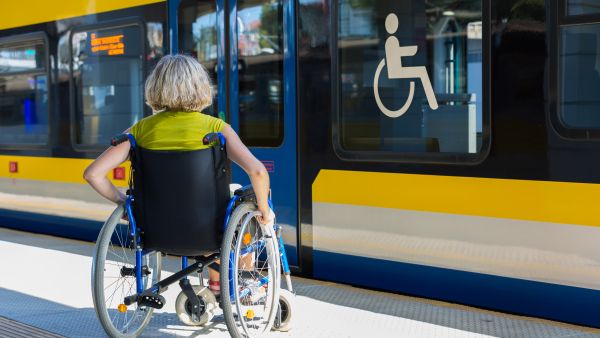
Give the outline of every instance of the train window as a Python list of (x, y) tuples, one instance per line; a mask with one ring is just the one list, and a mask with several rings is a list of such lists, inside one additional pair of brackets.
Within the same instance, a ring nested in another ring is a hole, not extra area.
[(111, 137), (121, 132), (135, 123), (143, 117), (143, 81), (144, 39), (143, 26), (138, 24), (128, 24), (119, 26), (105, 27), (94, 26), (87, 29), (82, 28), (74, 32), (71, 37), (72, 71), (74, 95), (73, 122), (72, 136), (76, 147), (104, 147), (109, 141)]
[(0, 146), (5, 147), (43, 145), (48, 144), (48, 84), (47, 61), (47, 43), (44, 35), (35, 33), (0, 40)]
[[(217, 41), (216, 2), (212, 1), (208, 2), (198, 2), (195, 0), (185, 0), (180, 4), (179, 15), (179, 42), (180, 52), (190, 55), (194, 55), (205, 68), (208, 72), (214, 85), (215, 95), (212, 106), (207, 108), (205, 113), (216, 116), (218, 104), (218, 98), (217, 53)], [(218, 117), (225, 119), (224, 113)]]
[(337, 112), (334, 118), (334, 142), (338, 155), (347, 159), (439, 162), (453, 161), (473, 162), (480, 160), (489, 120), (484, 113), (484, 85), (483, 77), (484, 35), (482, 1), (377, 1), (371, 2), (343, 0), (337, 3), (337, 52), (333, 78), (337, 78), (336, 98)]
[(0, 73), (7, 73), (25, 71), (43, 70), (45, 67), (46, 56), (45, 49), (45, 44), (43, 40), (39, 40), (35, 41), (30, 41), (22, 42), (11, 45), (0, 46)]
[(238, 75), (240, 134), (241, 139), (249, 146), (272, 147), (279, 146), (283, 140), (283, 89), (282, 85), (283, 73), (283, 24), (282, 0), (238, 0), (237, 30), (238, 46)]
[(560, 78), (561, 83), (559, 116), (561, 121), (567, 128), (578, 129), (600, 129), (600, 97), (599, 93), (600, 83), (600, 24), (566, 26), (561, 28), (560, 69)]
[(596, 14), (600, 13), (600, 0), (566, 0), (567, 10), (567, 15), (583, 15)]

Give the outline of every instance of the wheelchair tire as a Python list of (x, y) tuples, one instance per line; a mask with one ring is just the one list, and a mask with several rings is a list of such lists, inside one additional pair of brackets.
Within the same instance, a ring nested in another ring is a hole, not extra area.
[[(271, 330), (277, 313), (280, 279), (280, 260), (278, 247), (274, 230), (259, 225), (256, 219), (256, 206), (252, 203), (246, 203), (241, 204), (234, 209), (226, 229), (221, 250), (221, 272), (220, 276), (221, 294), (221, 305), (228, 330), (232, 338), (254, 337), (267, 333)], [(240, 259), (243, 251), (253, 246), (258, 249), (252, 252), (252, 265), (250, 270), (247, 265), (239, 270), (239, 263), (248, 264)], [(250, 239), (242, 249), (242, 239), (247, 238), (247, 231), (251, 231), (255, 234)], [(252, 290), (249, 296), (240, 297), (240, 290)], [(266, 279), (267, 283), (263, 285), (258, 282)], [(230, 292), (237, 289), (239, 292)]]
[(186, 294), (182, 290), (176, 298), (175, 307), (176, 313), (180, 321), (184, 324), (190, 326), (202, 326), (208, 323), (214, 317), (214, 313), (217, 307), (218, 307), (216, 299), (213, 293), (208, 288), (198, 285), (192, 286), (195, 294), (202, 300), (205, 307), (204, 312), (199, 319), (192, 316), (191, 305)]
[(290, 291), (285, 289), (281, 289), (279, 296), (279, 308), (281, 312), (281, 317), (279, 321), (276, 319), (272, 329), (273, 331), (288, 332), (292, 328), (293, 324), (294, 316), (293, 316), (295, 304), (295, 295)]
[[(153, 308), (138, 308), (136, 303), (132, 304), (133, 310), (122, 304), (125, 297), (136, 293), (136, 281), (135, 276), (131, 269), (135, 267), (135, 252), (130, 248), (128, 226), (121, 223), (121, 219), (125, 211), (124, 207), (119, 205), (104, 224), (98, 237), (94, 253), (92, 267), (92, 291), (94, 307), (101, 324), (108, 336), (116, 338), (130, 338), (139, 336), (150, 321), (153, 312)], [(144, 256), (143, 261), (148, 268), (143, 280), (144, 288), (160, 280), (161, 266), (161, 253), (153, 252)], [(110, 287), (114, 287), (114, 292)]]

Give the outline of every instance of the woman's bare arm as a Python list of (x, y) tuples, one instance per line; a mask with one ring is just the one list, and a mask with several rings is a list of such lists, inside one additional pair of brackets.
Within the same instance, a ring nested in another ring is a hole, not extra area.
[(119, 145), (112, 146), (105, 151), (85, 169), (83, 177), (101, 196), (117, 204), (125, 201), (126, 197), (122, 192), (118, 190), (106, 176), (109, 171), (120, 165), (128, 159), (130, 147), (130, 142), (124, 142)]
[(228, 157), (237, 164), (242, 167), (249, 177), (254, 191), (256, 195), (258, 207), (263, 216), (259, 221), (264, 224), (270, 221), (273, 217), (270, 213), (270, 208), (268, 204), (269, 184), (269, 176), (264, 166), (249, 150), (243, 143), (237, 134), (231, 127), (227, 125), (222, 132), (226, 139)]

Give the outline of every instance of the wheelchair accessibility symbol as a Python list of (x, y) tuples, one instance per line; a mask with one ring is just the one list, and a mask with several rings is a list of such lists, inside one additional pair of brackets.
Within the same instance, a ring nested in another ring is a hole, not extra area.
[(385, 58), (381, 60), (376, 69), (373, 84), (375, 100), (379, 109), (388, 117), (395, 118), (402, 116), (411, 106), (414, 95), (414, 89), (415, 85), (414, 81), (410, 81), (410, 85), (408, 97), (404, 105), (399, 110), (389, 110), (382, 102), (379, 95), (379, 78), (381, 73), (387, 62), (387, 74), (389, 79), (419, 79), (423, 86), (428, 103), (431, 109), (436, 110), (438, 105), (426, 68), (424, 66), (410, 67), (402, 67), (401, 58), (416, 55), (418, 46), (400, 46), (399, 41), (393, 34), (398, 30), (398, 19), (395, 14), (391, 13), (386, 17), (385, 24), (386, 31), (391, 35), (386, 39), (385, 46)]

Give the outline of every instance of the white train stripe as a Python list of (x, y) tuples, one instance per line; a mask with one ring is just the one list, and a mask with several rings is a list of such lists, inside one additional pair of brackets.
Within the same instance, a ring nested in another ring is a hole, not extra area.
[(109, 202), (103, 203), (88, 202), (71, 199), (48, 197), (16, 194), (11, 194), (0, 192), (0, 209), (4, 209), (29, 213), (82, 219), (87, 220), (98, 221), (103, 223), (114, 210), (117, 206)]
[(449, 214), (317, 202), (313, 204), (313, 248), (317, 250), (453, 269), (595, 289), (600, 290), (600, 228), (586, 226)]

